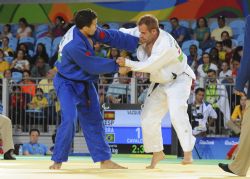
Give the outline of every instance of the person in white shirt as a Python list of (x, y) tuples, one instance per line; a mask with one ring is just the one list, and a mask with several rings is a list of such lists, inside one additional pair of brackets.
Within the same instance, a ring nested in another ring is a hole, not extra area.
[(32, 30), (28, 25), (28, 23), (26, 19), (24, 18), (20, 18), (19, 21), (19, 29), (18, 27), (16, 38), (20, 39), (18, 38), (31, 37), (32, 35)]
[[(213, 108), (211, 104), (204, 102), (205, 93), (205, 89), (203, 88), (197, 88), (195, 91), (195, 99), (194, 103), (190, 104), (189, 107), (188, 113), (189, 113), (190, 120), (193, 130), (193, 135), (197, 137), (198, 136), (205, 137), (208, 129), (207, 126), (211, 126), (211, 125), (217, 118), (217, 114), (215, 110)], [(208, 119), (211, 118), (210, 120)]]
[(221, 66), (221, 70), (222, 70), (219, 74), (219, 75), (220, 82), (230, 82), (228, 81), (229, 79), (231, 83), (232, 81), (233, 83), (232, 76), (232, 72), (229, 68), (229, 66), (227, 62), (225, 61), (224, 61)]
[(145, 15), (140, 18), (138, 22), (138, 27), (131, 29), (119, 29), (124, 32), (135, 36), (139, 36), (141, 44), (137, 51), (137, 57), (140, 62), (133, 61), (120, 57), (117, 59), (117, 63), (121, 66), (127, 66), (133, 71), (150, 73), (150, 80), (152, 83), (149, 88), (142, 112), (141, 118), (144, 148), (146, 153), (153, 152), (153, 157), (151, 161), (151, 165), (146, 168), (154, 168), (159, 161), (164, 159), (163, 144), (161, 128), (161, 123), (162, 119), (168, 111), (170, 112), (171, 120), (181, 144), (184, 154), (184, 158), (181, 164), (188, 164), (192, 163), (192, 152), (195, 142), (195, 138), (192, 134), (192, 130), (187, 112), (187, 102), (190, 92), (192, 81), (195, 77), (194, 73), (187, 63), (187, 57), (182, 51), (175, 39), (168, 33), (160, 29), (159, 28), (158, 21), (153, 15)]

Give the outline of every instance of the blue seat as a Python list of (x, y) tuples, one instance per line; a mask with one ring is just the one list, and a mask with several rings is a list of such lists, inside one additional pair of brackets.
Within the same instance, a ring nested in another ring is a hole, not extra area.
[(29, 50), (34, 50), (35, 39), (32, 37), (24, 37), (19, 39), (19, 45), (21, 43), (25, 43), (28, 47)]
[(239, 46), (243, 46), (244, 44), (244, 33), (242, 34), (240, 34), (237, 39), (238, 43)]
[(164, 21), (159, 23), (164, 25), (164, 30), (170, 33), (172, 31), (172, 27), (170, 22), (168, 21)]
[(245, 22), (243, 20), (237, 19), (239, 20), (235, 20), (229, 23), (229, 25), (232, 29), (233, 33), (233, 38), (237, 38), (240, 34), (244, 33), (245, 29)]
[(8, 57), (4, 57), (5, 60), (10, 64), (11, 64), (14, 58), (10, 56), (6, 56)]
[(0, 24), (0, 32), (3, 32), (3, 29), (4, 25), (2, 24)]
[(238, 45), (238, 41), (235, 39), (231, 39), (232, 41), (232, 47), (237, 47)]
[(17, 83), (19, 83), (22, 79), (23, 76), (21, 72), (12, 72), (12, 79)]
[(15, 51), (16, 51), (18, 40), (15, 38), (13, 37), (9, 39), (9, 47)]
[(62, 38), (63, 37), (58, 37), (54, 39), (52, 45), (52, 57), (56, 52), (57, 50), (59, 45)]
[(11, 24), (11, 34), (12, 32), (13, 36), (16, 36), (18, 28), (19, 28), (19, 25), (17, 24)]
[(119, 29), (120, 27), (121, 26), (117, 23), (113, 22), (107, 24), (110, 26), (110, 29)]
[(42, 24), (40, 25), (39, 25), (36, 27), (35, 34), (36, 39), (38, 39), (42, 37), (46, 36), (49, 31), (49, 25), (47, 24)]
[(183, 50), (188, 49), (189, 50), (190, 45), (194, 45), (193, 44), (197, 46), (198, 49), (199, 45), (199, 42), (196, 40), (186, 40), (188, 41), (184, 41), (182, 45), (182, 50), (185, 51)]
[(36, 44), (35, 49), (37, 49), (37, 45), (40, 43), (44, 44), (46, 49), (46, 51), (49, 57), (51, 57), (51, 51), (52, 43), (52, 39), (49, 37), (44, 37), (37, 39), (37, 40)]
[(195, 21), (193, 21), (191, 25), (191, 27), (193, 30), (196, 29), (197, 22)]
[(215, 29), (218, 28), (218, 25), (217, 21), (214, 21), (210, 23), (209, 27), (211, 32)]
[(180, 20), (179, 23), (180, 25), (185, 27), (188, 28), (189, 28), (189, 22), (185, 20)]

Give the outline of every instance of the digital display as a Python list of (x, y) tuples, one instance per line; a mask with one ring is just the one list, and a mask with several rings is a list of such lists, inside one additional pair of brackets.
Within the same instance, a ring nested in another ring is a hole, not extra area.
[[(111, 148), (111, 152), (116, 154), (119, 153), (142, 154), (145, 153), (143, 146), (143, 139), (140, 119), (141, 115), (141, 109), (130, 109), (129, 110), (130, 106), (124, 109), (124, 106), (119, 107), (121, 108), (115, 109), (111, 108), (103, 110), (103, 114), (105, 127), (106, 138)], [(171, 125), (170, 118), (168, 114), (162, 119), (162, 134), (164, 149), (166, 149), (166, 147), (171, 145)]]

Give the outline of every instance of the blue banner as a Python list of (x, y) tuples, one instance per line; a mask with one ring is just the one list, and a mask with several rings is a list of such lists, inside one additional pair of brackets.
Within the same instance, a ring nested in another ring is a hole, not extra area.
[(235, 138), (219, 137), (221, 138), (215, 137), (209, 137), (205, 138), (197, 138), (196, 141), (195, 147), (193, 151), (193, 158), (196, 159), (226, 159), (227, 154), (230, 149), (236, 144), (238, 144), (239, 140), (239, 138)]

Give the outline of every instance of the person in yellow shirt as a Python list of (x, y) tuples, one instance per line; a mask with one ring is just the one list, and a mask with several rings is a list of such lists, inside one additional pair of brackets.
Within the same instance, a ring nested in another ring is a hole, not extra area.
[(48, 106), (48, 102), (46, 98), (44, 96), (43, 90), (41, 88), (37, 88), (36, 90), (36, 94), (32, 99), (32, 100), (28, 105), (29, 109), (35, 109), (39, 110), (44, 108)]
[(247, 97), (245, 96), (241, 96), (240, 103), (240, 105), (235, 106), (234, 110), (231, 116), (231, 121), (230, 119), (227, 123), (227, 125), (236, 135), (240, 134), (241, 129), (241, 125), (243, 116), (246, 106)]
[(10, 68), (10, 64), (6, 61), (5, 62), (4, 56), (4, 52), (1, 48), (0, 50), (0, 78), (4, 77), (3, 76), (3, 73), (4, 71), (9, 69)]
[(224, 31), (227, 31), (228, 32), (230, 37), (234, 36), (233, 35), (233, 33), (231, 27), (227, 26), (226, 24), (226, 20), (224, 16), (219, 16), (217, 19), (218, 25), (219, 27), (213, 30), (211, 34), (211, 38), (216, 41), (222, 41), (221, 37), (221, 33)]
[(2, 40), (2, 47), (1, 48), (6, 56), (14, 56), (14, 50), (13, 49), (9, 47), (9, 38), (8, 37), (4, 37)]
[(43, 90), (44, 94), (48, 94), (50, 91), (54, 89), (53, 81), (53, 77), (55, 76), (56, 71), (53, 69), (52, 69), (48, 71), (46, 75), (46, 78), (43, 79), (39, 82), (38, 87), (39, 88), (41, 88)]

